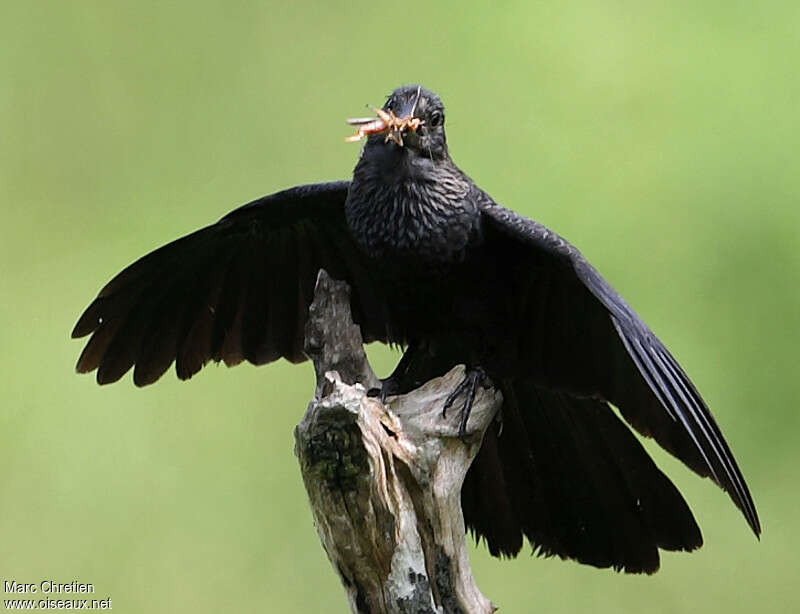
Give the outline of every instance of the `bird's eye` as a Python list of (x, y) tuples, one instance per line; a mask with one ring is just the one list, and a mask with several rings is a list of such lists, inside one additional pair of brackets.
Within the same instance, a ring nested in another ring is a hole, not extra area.
[(441, 112), (436, 111), (431, 114), (428, 122), (431, 127), (436, 127), (441, 125), (443, 118)]

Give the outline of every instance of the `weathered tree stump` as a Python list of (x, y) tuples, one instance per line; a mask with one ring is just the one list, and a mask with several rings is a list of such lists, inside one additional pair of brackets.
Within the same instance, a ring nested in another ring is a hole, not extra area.
[(465, 376), (461, 364), (442, 377), (432, 380), (408, 394), (389, 398), (385, 406), (377, 399), (366, 396), (366, 390), (379, 384), (364, 354), (360, 332), (350, 316), (348, 286), (320, 272), (306, 330), (306, 350), (314, 363), (317, 375), (317, 392), (295, 434), (296, 450), (315, 521), (325, 551), (344, 585), (352, 612), (376, 614), (387, 613), (491, 613), (497, 608), (480, 592), (471, 574), (460, 497), (462, 482), (501, 403), (501, 394), (493, 389), (479, 389), (462, 442), (458, 435), (459, 411), (441, 412), (446, 398)]

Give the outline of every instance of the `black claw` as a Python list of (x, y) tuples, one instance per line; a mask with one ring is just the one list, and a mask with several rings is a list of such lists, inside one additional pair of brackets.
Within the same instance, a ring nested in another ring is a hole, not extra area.
[(445, 418), (447, 417), (447, 411), (453, 404), (457, 398), (466, 388), (468, 384), (468, 378), (465, 376), (455, 389), (449, 394), (443, 406), (442, 413), (442, 417)]
[(369, 389), (367, 392), (367, 397), (379, 397), (382, 404), (385, 404), (388, 397), (397, 395), (403, 393), (400, 386), (396, 379), (390, 376), (390, 377), (381, 380), (381, 386), (379, 387)]
[(482, 374), (478, 374), (477, 376), (470, 378), (470, 384), (468, 393), (465, 402), (459, 426), (459, 438), (464, 440), (466, 433), (466, 429), (467, 423), (477, 391), (479, 385), (482, 379)]
[(372, 388), (367, 392), (367, 396), (372, 397), (380, 397), (381, 403), (385, 404), (386, 400), (389, 396), (394, 396), (408, 392), (413, 386), (409, 388), (409, 382), (405, 381), (408, 371), (410, 365), (419, 346), (415, 342), (411, 342), (393, 371), (388, 377), (380, 380), (381, 384), (380, 388)]
[(381, 402), (385, 404), (386, 400), (388, 396), (392, 396), (400, 394), (401, 390), (399, 385), (395, 379), (389, 378), (385, 379), (387, 380), (383, 380), (380, 395)]
[(452, 407), (457, 398), (463, 393), (465, 394), (464, 402), (459, 423), (458, 435), (460, 439), (465, 440), (467, 422), (469, 418), (477, 391), (478, 387), (486, 376), (485, 371), (480, 367), (472, 367), (467, 370), (463, 379), (447, 398), (444, 404), (442, 412), (443, 418), (446, 418), (447, 410)]

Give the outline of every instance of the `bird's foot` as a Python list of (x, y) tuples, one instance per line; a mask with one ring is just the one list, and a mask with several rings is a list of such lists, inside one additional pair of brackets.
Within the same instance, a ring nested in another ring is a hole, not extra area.
[(403, 393), (398, 378), (391, 376), (380, 380), (381, 384), (380, 388), (372, 388), (367, 391), (367, 396), (380, 398), (381, 403), (385, 404), (388, 397), (398, 395)]
[(367, 396), (372, 397), (380, 397), (381, 403), (385, 404), (386, 400), (390, 396), (394, 396), (406, 393), (416, 386), (409, 386), (409, 382), (403, 383), (408, 373), (409, 367), (412, 361), (418, 352), (419, 346), (415, 341), (411, 342), (393, 371), (388, 377), (380, 380), (381, 384), (381, 388), (372, 388), (367, 392)]
[(442, 415), (446, 418), (447, 410), (452, 407), (459, 396), (464, 395), (464, 402), (462, 407), (458, 433), (459, 437), (464, 441), (467, 423), (477, 391), (479, 385), (488, 378), (483, 368), (478, 366), (468, 368), (463, 379), (455, 389), (450, 394), (443, 405)]

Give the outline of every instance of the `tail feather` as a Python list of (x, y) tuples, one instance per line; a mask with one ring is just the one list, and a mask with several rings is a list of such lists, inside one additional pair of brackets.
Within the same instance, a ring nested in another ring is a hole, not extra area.
[(484, 537), (492, 555), (514, 556), (521, 550), (523, 534), (540, 555), (574, 559), (583, 563), (634, 573), (654, 573), (659, 567), (658, 549), (691, 551), (702, 545), (702, 536), (687, 504), (670, 480), (659, 470), (634, 435), (605, 402), (576, 397), (538, 387), (531, 381), (516, 380), (504, 383), (503, 432), (489, 431), (465, 481), (461, 499), (467, 526), (479, 537)]

